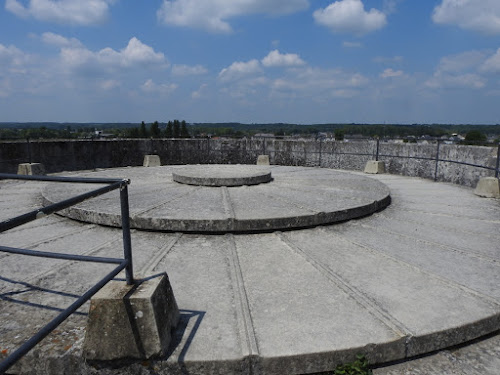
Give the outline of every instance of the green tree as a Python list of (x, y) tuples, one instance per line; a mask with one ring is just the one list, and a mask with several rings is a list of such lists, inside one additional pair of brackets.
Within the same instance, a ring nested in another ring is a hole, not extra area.
[(345, 136), (344, 130), (340, 129), (336, 129), (334, 132), (335, 140), (338, 141), (344, 140), (344, 136)]
[(190, 138), (190, 135), (187, 128), (186, 122), (183, 120), (181, 123), (180, 133), (180, 137), (183, 138)]
[(148, 132), (145, 125), (144, 121), (142, 121), (140, 127), (139, 131), (139, 135), (141, 138), (145, 138), (148, 137)]
[(485, 135), (478, 130), (471, 130), (466, 134), (465, 139), (466, 142), (485, 142), (487, 138)]
[(179, 138), (180, 136), (180, 124), (179, 120), (174, 120), (173, 123), (173, 138)]
[(155, 138), (159, 138), (161, 134), (158, 121), (155, 121), (155, 122), (151, 124), (150, 131), (151, 137)]
[(172, 138), (173, 136), (173, 126), (172, 121), (168, 121), (165, 131), (165, 137), (168, 138)]

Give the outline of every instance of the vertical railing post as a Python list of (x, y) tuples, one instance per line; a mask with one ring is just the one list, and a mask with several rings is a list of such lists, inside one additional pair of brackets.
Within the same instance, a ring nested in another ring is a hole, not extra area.
[(499, 177), (500, 161), (500, 142), (498, 143), (497, 154), (496, 166), (495, 173), (495, 177), (497, 178)]
[(318, 159), (319, 167), (321, 167), (322, 155), (322, 142), (323, 138), (322, 137), (318, 140), (320, 140), (319, 147), (319, 157)]
[(378, 161), (379, 159), (379, 151), (380, 143), (380, 139), (378, 136), (376, 139), (376, 152), (375, 161)]
[(132, 252), (131, 241), (130, 226), (129, 209), (128, 192), (128, 188), (129, 180), (124, 180), (122, 185), (120, 188), (121, 217), (122, 225), (123, 244), (124, 250), (124, 257), (128, 263), (125, 269), (126, 275), (126, 281), (129, 286), (134, 283), (133, 275)]
[(27, 139), (28, 158), (29, 163), (32, 164), (32, 155), (31, 148), (30, 139), (29, 137), (25, 138)]
[(440, 141), (438, 138), (437, 143), (437, 147), (435, 161), (435, 168), (434, 177), (434, 181), (437, 181), (438, 166), (439, 160), (440, 145)]

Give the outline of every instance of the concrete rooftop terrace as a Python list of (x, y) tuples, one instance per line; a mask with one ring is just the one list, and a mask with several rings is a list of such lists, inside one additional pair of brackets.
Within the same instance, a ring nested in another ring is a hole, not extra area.
[[(301, 374), (332, 370), (337, 364), (352, 360), (357, 353), (366, 354), (371, 363), (382, 363), (424, 354), (468, 341), (500, 329), (500, 200), (476, 197), (470, 188), (393, 175), (377, 175), (370, 177), (388, 186), (393, 201), (387, 208), (368, 216), (345, 222), (306, 229), (250, 234), (198, 234), (133, 230), (132, 241), (136, 277), (168, 273), (182, 315), (170, 356), (162, 360), (94, 368), (81, 358), (88, 305), (72, 316), (13, 368), (12, 373), (161, 374), (181, 373), (204, 374)], [(106, 273), (108, 266), (0, 254), (0, 356), (10, 352)], [(119, 257), (122, 251), (120, 230), (53, 215), (0, 234), (0, 245), (41, 250)], [(0, 183), (0, 221), (40, 206), (47, 183), (5, 181)], [(288, 175), (321, 176), (332, 171), (324, 169), (270, 166), (273, 176)], [(140, 167), (95, 172), (100, 175), (127, 177), (148, 169)], [(94, 175), (92, 171), (64, 175)], [(176, 167), (160, 167), (170, 174)]]

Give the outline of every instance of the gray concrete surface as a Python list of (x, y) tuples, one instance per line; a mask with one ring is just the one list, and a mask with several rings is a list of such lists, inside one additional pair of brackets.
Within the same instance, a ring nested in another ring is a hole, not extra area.
[[(88, 363), (81, 358), (88, 305), (84, 307), (33, 350), (14, 369), (14, 373), (31, 374), (83, 373), (87, 374), (302, 374), (333, 370), (337, 364), (353, 360), (358, 353), (364, 353), (372, 364), (381, 364), (443, 349), (472, 340), (500, 329), (500, 200), (475, 196), (471, 188), (385, 174), (371, 177), (390, 187), (392, 202), (386, 209), (363, 218), (317, 228), (259, 234), (228, 234), (220, 235), (149, 232), (134, 230), (132, 235), (135, 272), (142, 274), (168, 273), (181, 315), (169, 355), (162, 360), (110, 365)], [(12, 351), (61, 308), (68, 304), (106, 273), (106, 265), (37, 259), (0, 253), (0, 357)], [(0, 234), (1, 245), (106, 256), (119, 256), (122, 251), (120, 230), (93, 224), (80, 223), (54, 215)], [(467, 368), (490, 368), (488, 375), (497, 367), (498, 337), (487, 343), (474, 344), (469, 351), (448, 351), (419, 360), (377, 369), (376, 375), (457, 373), (454, 366), (439, 372), (447, 366), (446, 360), (466, 374)], [(6, 181), (0, 183), (0, 219), (8, 218), (41, 204), (40, 192), (46, 184)], [(127, 177), (129, 168), (107, 172), (112, 176)], [(328, 174), (330, 170), (310, 169)], [(112, 199), (119, 203), (117, 193)]]
[(208, 186), (219, 187), (223, 186), (230, 187), (246, 185), (255, 185), (272, 181), (270, 169), (257, 166), (245, 165), (188, 165), (190, 166), (178, 167), (174, 170), (164, 169), (165, 173), (172, 176), (173, 181), (186, 184), (201, 186)]
[[(300, 228), (342, 221), (371, 214), (390, 204), (389, 189), (382, 183), (365, 177), (337, 171), (314, 168), (273, 166), (266, 168), (244, 165), (209, 165), (205, 166), (172, 166), (107, 170), (91, 173), (95, 176), (119, 176), (124, 173), (134, 182), (130, 187), (131, 227), (141, 229), (192, 232), (252, 232)], [(68, 217), (97, 224), (120, 226), (120, 208), (116, 204), (116, 192), (112, 192), (64, 211)], [(43, 196), (49, 204), (69, 197), (76, 192), (83, 192), (92, 189), (89, 185), (50, 184), (43, 191)], [(247, 184), (269, 181), (260, 185), (232, 187), (232, 183), (240, 186), (245, 180)], [(210, 186), (189, 186), (184, 183), (206, 185)], [(225, 183), (230, 186), (217, 186)]]

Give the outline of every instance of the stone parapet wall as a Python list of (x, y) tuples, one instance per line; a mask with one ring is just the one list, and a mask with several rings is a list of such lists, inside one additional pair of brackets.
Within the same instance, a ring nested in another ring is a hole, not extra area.
[[(362, 171), (367, 161), (375, 159), (376, 142), (371, 140), (346, 141), (333, 141), (262, 139), (122, 139), (118, 140), (63, 140), (41, 141), (22, 142), (16, 141), (0, 143), (0, 173), (16, 173), (18, 164), (30, 162), (36, 162), (44, 164), (47, 173), (67, 171), (142, 165), (146, 154), (159, 154), (162, 164), (256, 164), (257, 156), (263, 154), (269, 155), (271, 164), (330, 168)], [(434, 179), (437, 144), (400, 144), (380, 142), (379, 160), (385, 161), (387, 173)], [(497, 147), (488, 147), (440, 144), (439, 158), (486, 166), (494, 168), (496, 164)], [(481, 177), (494, 176), (494, 171), (452, 163), (440, 162), (437, 171), (437, 180), (469, 186), (475, 186)]]

